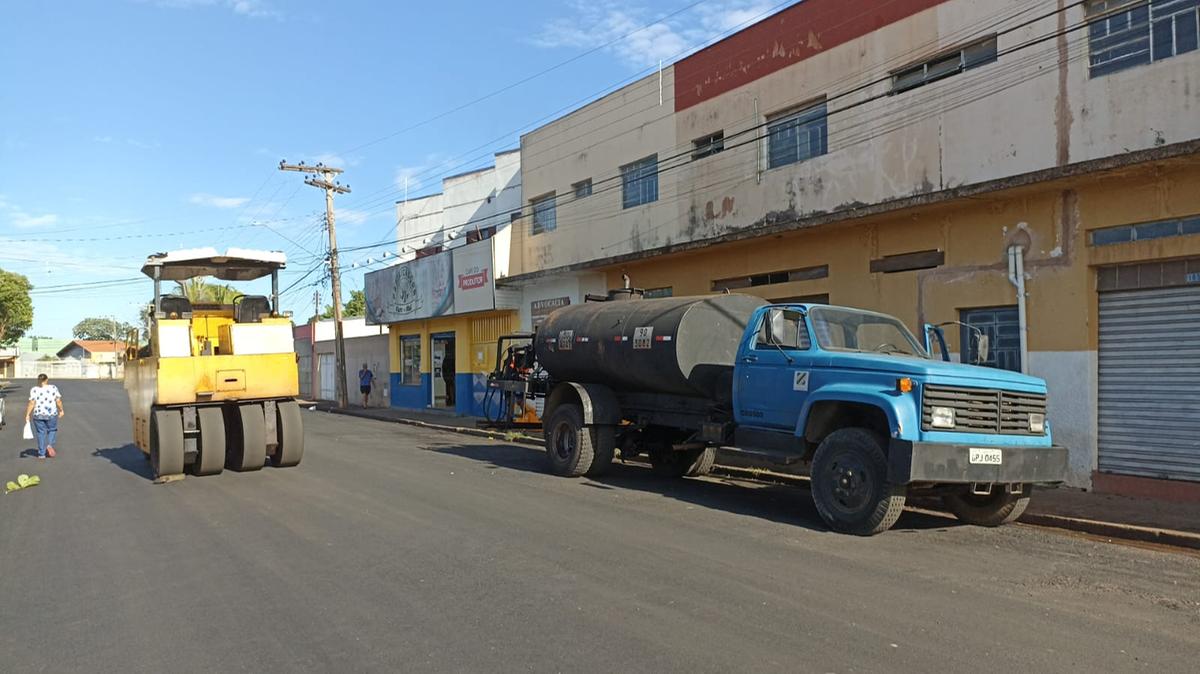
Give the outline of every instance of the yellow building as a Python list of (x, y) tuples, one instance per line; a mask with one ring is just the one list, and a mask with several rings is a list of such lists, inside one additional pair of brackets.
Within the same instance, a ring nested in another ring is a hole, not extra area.
[(388, 385), (390, 406), (411, 409), (444, 409), (466, 415), (483, 416), (486, 410), (486, 375), (494, 369), (497, 337), (516, 330), (520, 292), (497, 288), (496, 281), (508, 274), (512, 217), (522, 208), (518, 151), (498, 153), (495, 166), (445, 178), (442, 193), (405, 200), (397, 204), (399, 263), (366, 275), (367, 323), (387, 326), (391, 367)]
[[(1185, 39), (1168, 44), (1151, 39), (1152, 28), (1200, 26), (1200, 4), (1157, 1), (1119, 11), (1112, 2), (1032, 4), (1018, 0), (908, 0), (884, 5), (866, 0), (806, 0), (522, 138), (525, 216), (513, 233), (512, 276), (503, 283), (527, 292), (521, 315), (532, 314), (532, 300), (574, 283), (616, 287), (626, 274), (635, 286), (677, 296), (732, 291), (779, 301), (829, 302), (880, 310), (902, 317), (915, 331), (924, 322), (960, 321), (991, 336), (990, 365), (1028, 371), (1049, 381), (1054, 438), (1071, 449), (1072, 485), (1200, 496), (1200, 394), (1192, 393), (1200, 365), (1200, 171), (1200, 52)], [(961, 339), (954, 325), (947, 330), (956, 359)]]

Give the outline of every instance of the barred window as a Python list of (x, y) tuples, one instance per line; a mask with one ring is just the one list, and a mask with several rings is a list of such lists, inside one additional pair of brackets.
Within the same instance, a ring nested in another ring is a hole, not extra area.
[(774, 168), (800, 162), (827, 153), (827, 107), (825, 101), (821, 103), (801, 110), (784, 114), (768, 122), (768, 168)]
[(622, 202), (623, 208), (629, 208), (658, 201), (658, 165), (657, 154), (621, 167), (622, 181)]
[(892, 93), (898, 93), (993, 62), (997, 61), (997, 38), (994, 36), (958, 49), (950, 53), (945, 53), (935, 58), (903, 69), (893, 74)]
[(554, 193), (542, 197), (531, 201), (532, 219), (532, 234), (535, 235), (545, 232), (556, 230), (556, 198)]
[[(1089, 71), (1091, 77), (1097, 77), (1197, 50), (1200, 36), (1200, 0), (1150, 0), (1146, 2), (1131, 0), (1096, 0), (1086, 5), (1089, 22)], [(1126, 11), (1119, 11), (1126, 6), (1130, 6)]]

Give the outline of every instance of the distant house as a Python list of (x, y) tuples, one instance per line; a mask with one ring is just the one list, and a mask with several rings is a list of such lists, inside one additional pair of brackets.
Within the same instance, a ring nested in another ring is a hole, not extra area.
[(16, 348), (0, 348), (0, 379), (9, 379), (15, 377), (15, 365), (19, 352)]
[(115, 363), (123, 361), (126, 346), (124, 342), (107, 340), (73, 340), (57, 352), (58, 358), (76, 360), (87, 360), (99, 363)]

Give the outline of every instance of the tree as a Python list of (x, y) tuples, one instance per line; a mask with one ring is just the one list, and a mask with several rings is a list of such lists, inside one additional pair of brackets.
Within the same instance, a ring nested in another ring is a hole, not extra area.
[(32, 326), (33, 316), (33, 305), (29, 294), (32, 286), (25, 276), (0, 269), (0, 347), (14, 344)]
[[(353, 290), (349, 300), (343, 304), (343, 318), (361, 317), (365, 316), (366, 305), (365, 300), (365, 293), (361, 290)], [(321, 316), (324, 319), (333, 319), (333, 305), (326, 305), (325, 309)]]
[(130, 331), (134, 329), (133, 325), (107, 318), (94, 317), (83, 319), (73, 327), (73, 334), (76, 339), (103, 341), (125, 341)]
[(184, 281), (178, 281), (176, 291), (194, 304), (219, 304), (223, 305), (232, 304), (234, 299), (243, 293), (231, 286), (224, 284), (215, 284), (207, 282), (204, 278), (194, 278)]

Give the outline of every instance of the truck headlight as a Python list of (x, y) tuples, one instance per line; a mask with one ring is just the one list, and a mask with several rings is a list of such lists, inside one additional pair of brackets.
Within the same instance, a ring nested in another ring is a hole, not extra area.
[(1045, 434), (1045, 415), (1040, 413), (1033, 413), (1029, 415), (1029, 429), (1031, 433), (1040, 434)]
[(931, 426), (935, 428), (942, 428), (949, 429), (954, 428), (956, 424), (955, 417), (955, 412), (953, 408), (945, 407), (933, 407), (931, 413)]

